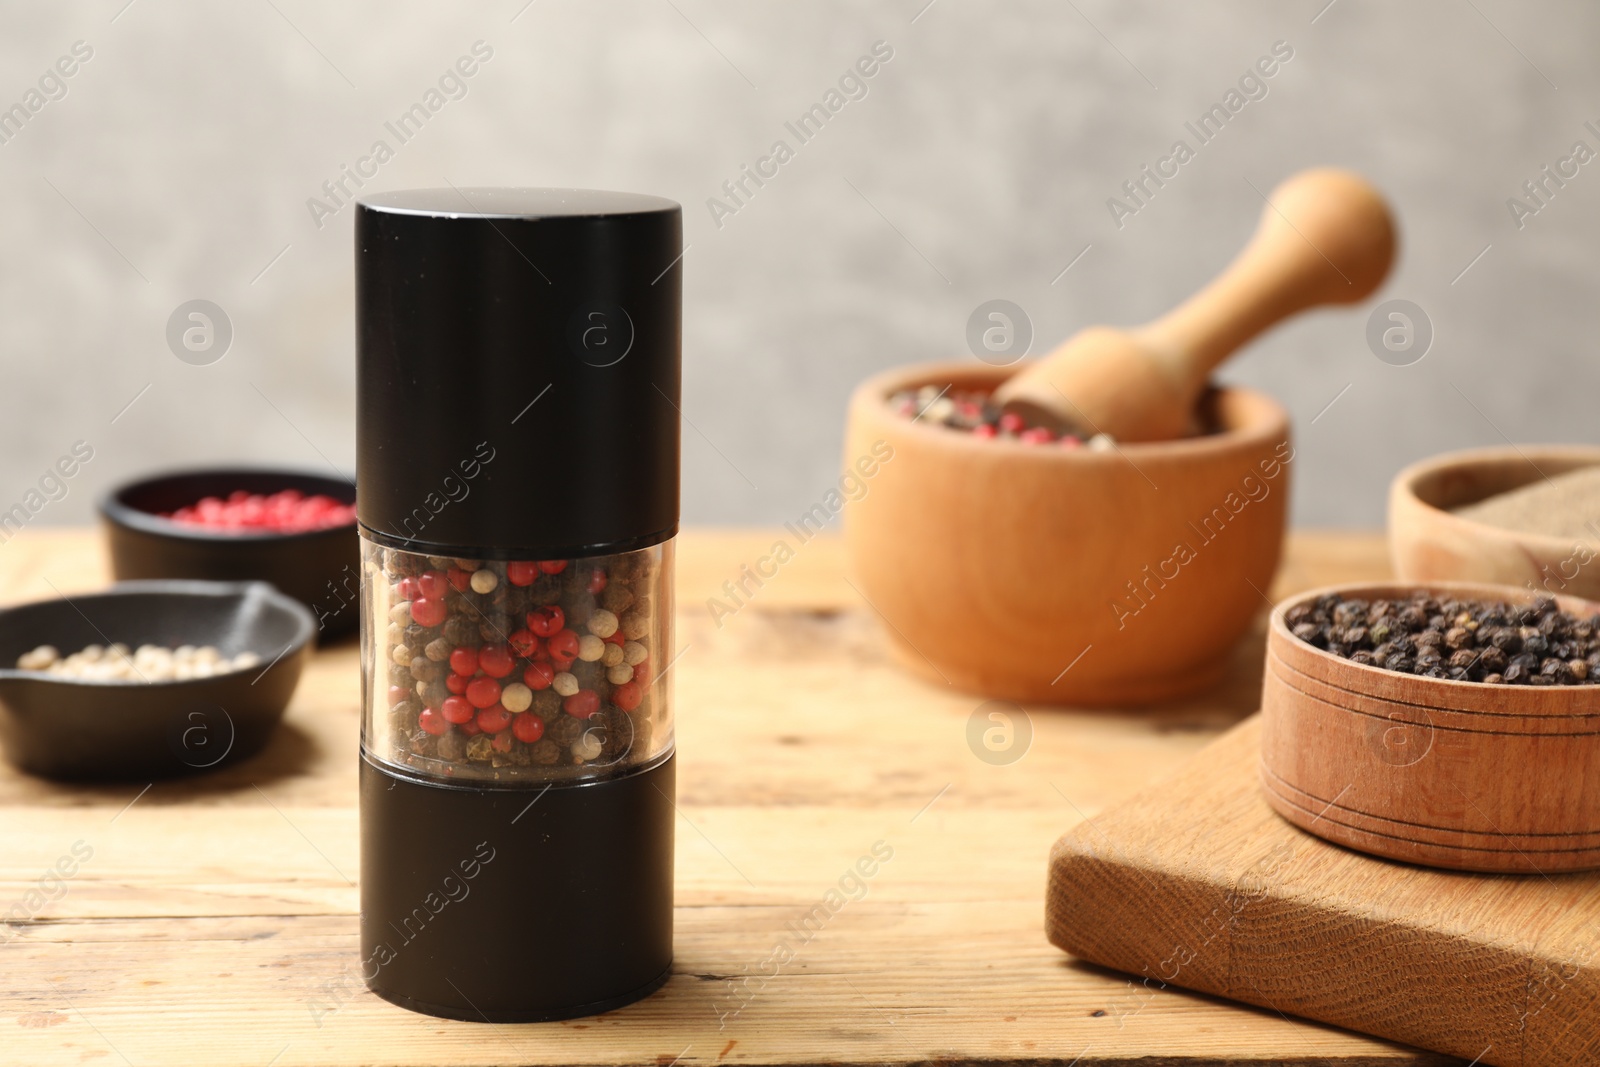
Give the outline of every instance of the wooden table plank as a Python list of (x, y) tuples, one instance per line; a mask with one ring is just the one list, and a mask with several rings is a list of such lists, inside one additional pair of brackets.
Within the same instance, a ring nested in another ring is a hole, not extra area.
[[(243, 766), (191, 782), (90, 788), (56, 786), (0, 768), (0, 913), (23, 902), (26, 920), (0, 930), (0, 1028), (0, 1063), (349, 1063), (745, 1063), (1073, 1062), (1088, 1064), (1430, 1064), (1450, 1061), (1333, 1029), (1178, 991), (1160, 992), (1135, 1016), (1115, 1009), (1129, 989), (1125, 977), (1075, 962), (1046, 944), (1042, 930), (1045, 857), (1061, 831), (1164, 774), (1255, 707), (1260, 677), (1260, 633), (1243, 643), (1226, 684), (1202, 699), (1165, 709), (1112, 713), (1028, 707), (1035, 737), (1027, 756), (1009, 767), (988, 766), (966, 748), (966, 722), (982, 699), (913, 680), (890, 662), (873, 616), (845, 581), (843, 550), (833, 537), (813, 539), (735, 615), (715, 624), (705, 603), (771, 544), (770, 532), (689, 532), (679, 540), (677, 706), (679, 710), (678, 953), (675, 978), (649, 1000), (598, 1019), (537, 1026), (479, 1026), (420, 1017), (378, 1001), (348, 980), (356, 963), (358, 689), (353, 642), (319, 652), (270, 748)], [(107, 580), (97, 537), (90, 532), (29, 530), (0, 548), (0, 603), (91, 589)], [(1383, 577), (1387, 567), (1380, 540), (1366, 535), (1301, 535), (1293, 540), (1275, 595), (1325, 582)], [(881, 840), (895, 857), (768, 981), (749, 979), (854, 861)], [(45, 870), (78, 841), (94, 852), (64, 885), (40, 883)]]

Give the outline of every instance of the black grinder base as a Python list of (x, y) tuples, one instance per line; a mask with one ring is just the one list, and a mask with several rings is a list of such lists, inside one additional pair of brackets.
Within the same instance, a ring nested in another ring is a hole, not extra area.
[(361, 974), (376, 995), (413, 1011), (459, 1020), (498, 1023), (538, 1022), (595, 1014), (641, 999), (665, 983), (671, 971), (675, 757), (611, 780), (516, 789), (440, 785), (405, 776), (362, 755), (360, 774), (361, 818)]

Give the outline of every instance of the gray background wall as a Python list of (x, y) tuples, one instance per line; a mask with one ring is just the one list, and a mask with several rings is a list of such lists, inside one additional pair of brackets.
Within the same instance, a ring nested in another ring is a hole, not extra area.
[[(1368, 308), (1313, 314), (1258, 341), (1224, 376), (1274, 391), (1294, 412), (1300, 440), (1294, 515), (1302, 525), (1377, 525), (1387, 478), (1406, 461), (1445, 449), (1505, 440), (1596, 440), (1595, 277), (1600, 271), (1600, 161), (1590, 164), (1519, 230), (1505, 201), (1580, 139), (1600, 151), (1600, 67), (1594, 63), (1600, 8), (1573, 0), (1334, 1), (928, 3), (737, 5), (694, 0), (437, 4), (108, 0), (0, 5), (0, 105), (15, 102), (79, 39), (94, 55), (0, 153), (0, 511), (17, 501), (76, 439), (91, 442), (96, 456), (37, 522), (84, 522), (100, 489), (151, 467), (233, 459), (350, 468), (354, 462), (350, 210), (314, 224), (306, 203), (480, 38), (495, 54), (367, 188), (476, 184), (574, 185), (654, 191), (686, 207), (685, 516), (690, 522), (775, 523), (804, 510), (833, 480), (846, 395), (869, 372), (907, 361), (966, 354), (965, 321), (980, 301), (1004, 296), (1029, 311), (1041, 349), (1090, 322), (1141, 322), (1180, 300), (1226, 261), (1256, 222), (1263, 191), (1295, 169), (1327, 161), (1363, 170), (1390, 194), (1403, 220), (1404, 256), (1382, 295), (1417, 301), (1437, 330), (1427, 358), (1405, 368), (1380, 363), (1363, 339)], [(1104, 203), (1144, 163), (1154, 161), (1278, 39), (1295, 57), (1145, 208), (1118, 228)], [(716, 225), (705, 201), (759, 156), (878, 39), (895, 49), (863, 99), (850, 104), (737, 214)], [(199, 296), (223, 306), (236, 333), (226, 357), (206, 367), (179, 362), (163, 338), (173, 308)]]

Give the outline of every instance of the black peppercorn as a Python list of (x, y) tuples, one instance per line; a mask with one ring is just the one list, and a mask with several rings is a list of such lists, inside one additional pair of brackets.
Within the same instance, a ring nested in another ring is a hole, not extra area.
[(584, 731), (586, 724), (586, 720), (580, 720), (574, 717), (563, 714), (548, 722), (545, 736), (563, 748), (570, 746)]
[(1320, 648), (1325, 648), (1328, 642), (1327, 637), (1322, 628), (1311, 622), (1303, 622), (1293, 627), (1293, 634), (1301, 640)]
[(428, 707), (436, 710), (442, 707), (444, 702), (451, 694), (442, 680), (431, 680), (417, 683), (416, 689), (423, 703)]
[(467, 744), (467, 738), (458, 731), (453, 730), (440, 736), (437, 743), (437, 754), (440, 759), (453, 762), (459, 761), (465, 756)]
[(1491, 636), (1491, 642), (1497, 648), (1508, 654), (1515, 654), (1521, 651), (1522, 646), (1521, 635), (1515, 630), (1504, 626), (1495, 628)]
[(1404, 602), (1343, 600), (1332, 594), (1290, 606), (1283, 616), (1297, 639), (1355, 662), (1413, 675), (1510, 684), (1600, 684), (1600, 614), (1583, 621), (1562, 611), (1552, 598), (1544, 597), (1527, 606), (1446, 598), (1441, 601), (1419, 594)]

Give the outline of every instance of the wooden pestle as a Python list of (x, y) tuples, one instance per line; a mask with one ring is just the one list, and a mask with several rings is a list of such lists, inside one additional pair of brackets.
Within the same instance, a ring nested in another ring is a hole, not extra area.
[(1396, 242), (1395, 227), (1382, 196), (1360, 176), (1339, 169), (1323, 168), (1300, 172), (1274, 189), (1251, 241), (1221, 274), (1180, 306), (1146, 326), (1125, 330), (1102, 326), (1088, 327), (1016, 374), (995, 391), (996, 402), (1030, 422), (1085, 436), (1104, 432), (1123, 442), (1175, 439), (1189, 431), (1195, 405), (1213, 369), (1243, 344), (1291, 314), (1317, 305), (1358, 303), (1376, 289), (1390, 269)]

